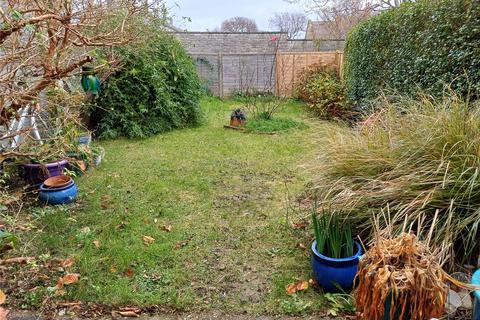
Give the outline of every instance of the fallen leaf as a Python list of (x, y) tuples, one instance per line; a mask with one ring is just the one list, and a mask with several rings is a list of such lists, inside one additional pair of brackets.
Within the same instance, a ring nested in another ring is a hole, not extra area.
[(7, 320), (7, 317), (9, 313), (9, 311), (1, 307), (0, 308), (0, 320)]
[(97, 249), (100, 248), (100, 242), (97, 240), (95, 240), (92, 242), (96, 249), (97, 247)]
[(15, 264), (26, 264), (36, 259), (33, 257), (13, 257), (15, 258), (10, 258), (2, 260), (0, 260), (0, 265)]
[(309, 282), (305, 281), (300, 281), (296, 283), (289, 284), (286, 289), (286, 293), (289, 295), (293, 294), (299, 291), (303, 291), (309, 288)]
[(5, 303), (6, 299), (6, 295), (1, 289), (0, 292), (0, 305), (4, 303)]
[(175, 246), (176, 249), (179, 249), (185, 247), (189, 242), (189, 240), (183, 240), (185, 241), (178, 242)]
[(64, 259), (61, 263), (61, 266), (64, 268), (68, 268), (72, 266), (73, 266), (74, 262), (74, 259), (71, 257), (70, 257), (65, 260)]
[(296, 230), (299, 229), (303, 229), (307, 226), (306, 225), (305, 223), (292, 223), (292, 228)]
[(120, 224), (115, 228), (120, 229), (124, 229), (127, 225), (128, 223), (125, 221), (121, 221)]
[(305, 250), (307, 249), (305, 245), (302, 243), (298, 243), (297, 247), (300, 249)]
[(116, 310), (112, 311), (112, 316), (115, 317), (119, 316), (128, 317), (139, 317), (141, 312), (141, 310), (137, 308), (122, 308), (124, 309)]
[(163, 230), (167, 232), (171, 232), (172, 228), (172, 226), (170, 225), (164, 225), (160, 228)]
[(125, 276), (129, 278), (132, 278), (134, 276), (134, 272), (133, 268), (129, 267), (125, 272)]
[(61, 289), (66, 285), (74, 284), (74, 283), (78, 282), (80, 275), (75, 273), (76, 274), (68, 274), (63, 277), (59, 278), (59, 279), (56, 286), (57, 289)]
[(72, 307), (81, 305), (82, 303), (81, 301), (77, 301), (75, 302), (61, 302), (57, 303), (57, 306), (64, 307)]
[(155, 238), (152, 238), (154, 237), (144, 235), (142, 238), (145, 245), (149, 245), (154, 243), (155, 242)]
[(117, 269), (115, 265), (111, 265), (110, 269), (109, 269), (111, 273), (117, 273)]

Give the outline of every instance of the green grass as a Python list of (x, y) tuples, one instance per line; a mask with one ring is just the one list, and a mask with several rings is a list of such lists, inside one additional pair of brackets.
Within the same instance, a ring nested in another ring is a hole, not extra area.
[[(311, 289), (294, 296), (286, 296), (286, 284), (311, 277), (309, 255), (296, 246), (301, 242), (307, 247), (313, 238), (312, 231), (293, 230), (286, 224), (286, 185), (293, 196), (301, 192), (308, 177), (300, 166), (314, 154), (315, 143), (309, 136), (319, 134), (324, 124), (305, 117), (301, 103), (289, 102), (278, 116), (309, 124), (302, 130), (290, 130), (280, 135), (253, 135), (223, 128), (237, 102), (206, 98), (201, 102), (205, 120), (201, 126), (172, 132), (141, 140), (119, 140), (100, 142), (106, 150), (106, 160), (102, 165), (77, 180), (80, 190), (79, 206), (35, 209), (37, 230), (22, 235), (24, 254), (45, 255), (62, 258), (73, 256), (76, 261), (73, 270), (83, 276), (77, 284), (69, 286), (63, 300), (77, 300), (115, 305), (135, 304), (140, 306), (161, 305), (182, 310), (219, 309), (231, 312), (246, 312), (257, 314), (311, 313), (321, 309), (323, 300), (320, 294)], [(155, 242), (147, 247), (141, 239), (145, 235), (155, 238)], [(45, 282), (40, 286), (54, 286), (55, 279)], [(171, 232), (164, 231), (163, 226), (172, 226)], [(291, 213), (290, 223), (298, 217)], [(99, 249), (93, 244), (98, 241)]]
[(283, 132), (294, 128), (303, 129), (307, 126), (302, 122), (288, 118), (277, 117), (275, 116), (271, 119), (249, 119), (245, 127), (248, 131), (256, 133), (272, 133)]

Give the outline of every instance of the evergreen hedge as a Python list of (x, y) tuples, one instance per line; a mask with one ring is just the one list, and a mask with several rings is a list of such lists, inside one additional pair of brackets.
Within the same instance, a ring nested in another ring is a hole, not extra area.
[(462, 95), (469, 95), (478, 98), (480, 91), (480, 0), (419, 0), (413, 3), (406, 3), (397, 8), (388, 10), (361, 23), (348, 35), (346, 47), (345, 79), (350, 98), (361, 104), (379, 95), (379, 91), (385, 89), (408, 95), (421, 91), (436, 96), (442, 96), (447, 86)]
[(121, 136), (132, 138), (142, 138), (174, 129), (194, 125), (199, 122), (200, 114), (199, 100), (202, 92), (201, 85), (194, 63), (180, 43), (170, 35), (164, 34), (160, 29), (150, 30), (144, 40), (119, 49), (117, 53), (122, 58), (122, 68), (110, 76), (103, 86), (101, 94), (94, 103), (91, 117), (96, 123), (96, 131), (100, 138), (115, 138)]

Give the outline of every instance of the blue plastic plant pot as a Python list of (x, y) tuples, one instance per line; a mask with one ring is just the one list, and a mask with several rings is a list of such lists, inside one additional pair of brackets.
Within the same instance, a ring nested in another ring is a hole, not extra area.
[[(480, 320), (480, 290), (476, 290), (475, 292), (474, 290), (474, 297), (473, 314), (472, 319), (475, 320)], [(472, 279), (472, 284), (475, 285), (480, 286), (480, 269), (473, 274)]]
[(357, 249), (356, 255), (345, 258), (331, 258), (318, 253), (316, 249), (316, 241), (314, 241), (311, 248), (312, 252), (312, 267), (315, 279), (325, 292), (349, 292), (353, 287), (353, 282), (358, 270), (359, 259), (362, 253), (361, 245), (354, 240), (354, 244)]
[(71, 203), (75, 201), (77, 197), (78, 191), (77, 186), (73, 180), (67, 185), (62, 187), (56, 188), (48, 188), (43, 183), (40, 187), (40, 192), (39, 197), (42, 202), (46, 204), (53, 205), (58, 205)]

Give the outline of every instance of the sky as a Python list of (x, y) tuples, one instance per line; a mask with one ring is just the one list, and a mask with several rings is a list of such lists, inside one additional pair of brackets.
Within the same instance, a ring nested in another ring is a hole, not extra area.
[[(275, 12), (303, 12), (302, 8), (298, 5), (290, 4), (282, 0), (185, 0), (166, 0), (167, 5), (174, 16), (174, 25), (181, 28), (190, 31), (203, 31), (212, 30), (217, 27), (220, 27), (222, 21), (235, 16), (244, 16), (255, 20), (260, 30), (270, 30), (268, 20)], [(192, 20), (189, 22), (181, 17), (187, 17)]]

